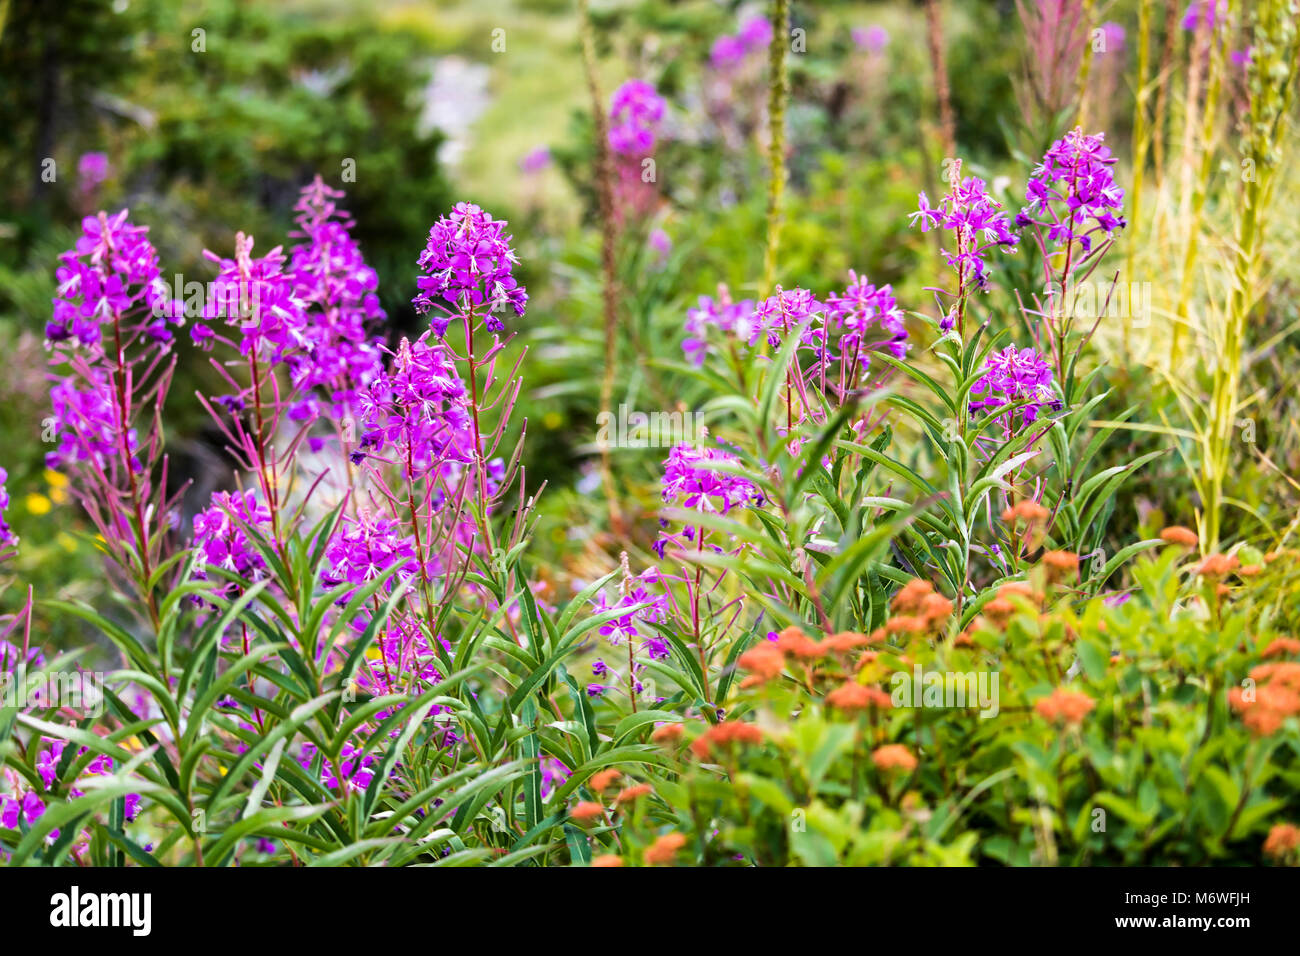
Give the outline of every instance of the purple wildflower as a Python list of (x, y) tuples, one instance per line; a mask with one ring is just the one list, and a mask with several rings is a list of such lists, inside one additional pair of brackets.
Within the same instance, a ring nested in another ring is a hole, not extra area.
[(549, 149), (545, 146), (540, 146), (531, 151), (520, 160), (519, 167), (524, 173), (535, 174), (548, 167), (551, 162), (551, 155)]
[(212, 293), (204, 304), (201, 322), (196, 322), (191, 331), (191, 338), (199, 345), (213, 336), (211, 324), (222, 323), (239, 331), (238, 351), (245, 357), (263, 359), (273, 364), (285, 361), (286, 357), (308, 345), (308, 321), (305, 303), (298, 296), (299, 291), (297, 277), (284, 269), (286, 260), (281, 247), (277, 246), (261, 258), (253, 258), (254, 238), (239, 231), (236, 237), (234, 259), (224, 259), (205, 249), (204, 256), (218, 265), (218, 275), (210, 285)]
[(416, 282), (420, 291), (413, 303), (420, 314), (430, 313), (437, 306), (430, 323), (436, 337), (443, 338), (452, 315), (464, 315), (485, 306), (489, 310), (483, 317), (487, 328), (494, 333), (504, 332), (504, 325), (495, 314), (509, 305), (520, 318), (524, 315), (528, 297), (526, 291), (513, 277), (512, 270), (518, 260), (511, 245), (512, 237), (504, 233), (507, 222), (495, 220), (478, 206), (462, 202), (457, 204), (450, 216), (444, 216), (431, 228), (425, 251), (420, 255), (419, 264), (424, 273)]
[(108, 178), (109, 173), (108, 156), (102, 152), (88, 152), (80, 156), (77, 168), (79, 179), (79, 187), (83, 193), (89, 193), (93, 191)]
[(754, 503), (760, 499), (760, 493), (751, 481), (741, 475), (716, 469), (716, 465), (737, 466), (739, 460), (730, 453), (718, 448), (702, 448), (683, 443), (674, 447), (665, 461), (661, 488), (662, 500), (689, 509), (698, 509), (704, 513), (727, 514), (731, 509)]
[(1002, 351), (991, 354), (985, 362), (984, 373), (971, 390), (970, 408), (972, 412), (983, 410), (994, 412), (1009, 406), (1025, 404), (1016, 412), (1009, 412), (999, 418), (1008, 433), (1037, 420), (1040, 412), (1045, 406), (1055, 410), (1062, 406), (1053, 393), (1051, 371), (1045, 360), (1031, 348), (1017, 349), (1012, 345)]
[(302, 304), (308, 318), (303, 331), (303, 349), (292, 356), (289, 363), (294, 386), (303, 393), (319, 388), (327, 390), (338, 414), (343, 416), (355, 400), (355, 389), (374, 380), (382, 369), (382, 354), (376, 337), (367, 331), (367, 324), (385, 319), (376, 291), (378, 280), (376, 273), (367, 265), (349, 231), (353, 224), (334, 204), (344, 193), (327, 187), (318, 175), (303, 191), (297, 206), (299, 235), (307, 241), (292, 249), (289, 270), (295, 283), (295, 296)]
[[(243, 529), (235, 519), (257, 530), (270, 532), (271, 514), (259, 500), (256, 492), (251, 490), (241, 493), (217, 492), (213, 494), (210, 506), (194, 517), (194, 549), (201, 554), (203, 564), (223, 569), (248, 579), (256, 579), (263, 575), (266, 565), (263, 555), (252, 545)], [(203, 579), (205, 573), (201, 570), (195, 575)]]
[(72, 341), (90, 349), (101, 346), (104, 324), (114, 324), (117, 328), (114, 337), (122, 337), (124, 344), (143, 331), (151, 330), (150, 339), (164, 341), (171, 337), (164, 324), (159, 330), (153, 320), (155, 308), (165, 300), (166, 289), (161, 280), (158, 254), (147, 238), (148, 228), (135, 226), (127, 221), (127, 209), (111, 217), (102, 212), (82, 220), (83, 231), (74, 248), (60, 255), (52, 320), (46, 327), (46, 338), (53, 343)]
[(5, 519), (4, 513), (10, 505), (10, 497), (5, 486), (8, 476), (7, 471), (0, 466), (0, 554), (17, 545), (18, 539)]
[(861, 50), (877, 55), (884, 52), (889, 43), (890, 37), (888, 32), (882, 27), (877, 24), (867, 28), (853, 28), (851, 34), (854, 44)]
[(953, 186), (936, 207), (931, 207), (925, 192), (919, 193), (919, 209), (910, 216), (913, 226), (919, 220), (922, 233), (936, 227), (952, 232), (956, 241), (956, 252), (942, 251), (948, 263), (956, 270), (963, 285), (970, 279), (980, 290), (987, 286), (987, 265), (985, 258), (991, 248), (999, 247), (1007, 251), (1015, 251), (1019, 238), (1010, 231), (1005, 215), (1000, 212), (1001, 204), (988, 195), (984, 180), (973, 177), (960, 179), (960, 164), (953, 169)]
[(365, 430), (360, 443), (362, 450), (378, 452), (391, 445), (398, 457), (411, 473), (411, 478), (449, 462), (470, 463), (476, 459), (466, 388), (457, 371), (449, 346), (426, 334), (413, 343), (403, 337), (387, 371), (381, 373), (359, 396), (362, 425)]
[(1025, 192), (1029, 205), (1017, 216), (1017, 224), (1023, 226), (1034, 225), (1046, 229), (1049, 243), (1062, 248), (1077, 240), (1085, 254), (1092, 249), (1092, 233), (1100, 230), (1109, 238), (1127, 224), (1122, 215), (1124, 191), (1116, 185), (1113, 173), (1114, 157), (1104, 143), (1104, 134), (1085, 135), (1077, 127), (1049, 148), (1040, 164), (1032, 172)]
[(610, 104), (608, 140), (610, 148), (615, 152), (625, 156), (644, 157), (654, 149), (656, 128), (663, 118), (665, 111), (665, 102), (652, 85), (641, 79), (631, 79), (622, 84), (612, 95)]
[[(326, 549), (329, 570), (324, 576), (324, 583), (331, 587), (344, 582), (360, 586), (381, 576), (396, 565), (401, 565), (396, 577), (401, 582), (408, 581), (420, 571), (413, 539), (395, 519), (363, 512), (357, 518), (344, 516), (341, 528), (334, 535)], [(349, 592), (339, 600), (346, 602), (353, 592)], [(387, 590), (391, 593), (391, 582)]]

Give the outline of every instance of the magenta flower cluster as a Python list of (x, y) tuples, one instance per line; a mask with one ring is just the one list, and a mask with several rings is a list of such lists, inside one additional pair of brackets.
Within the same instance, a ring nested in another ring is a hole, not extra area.
[(342, 416), (355, 404), (356, 389), (373, 381), (383, 368), (383, 356), (377, 336), (369, 329), (386, 318), (377, 294), (378, 276), (365, 262), (358, 245), (349, 232), (353, 223), (335, 204), (345, 194), (327, 186), (319, 176), (304, 190), (296, 207), (298, 233), (305, 241), (291, 249), (289, 269), (295, 284), (295, 298), (301, 303), (307, 320), (302, 331), (303, 348), (289, 358), (293, 384), (303, 398), (294, 417), (303, 418), (316, 408), (312, 392), (325, 389), (337, 415)]
[(988, 194), (985, 181), (975, 177), (959, 178), (960, 166), (954, 169), (953, 188), (932, 208), (925, 192), (919, 193), (919, 209), (910, 216), (913, 226), (919, 221), (922, 233), (936, 227), (954, 234), (955, 251), (942, 250), (945, 259), (957, 272), (965, 291), (985, 288), (988, 280), (986, 256), (994, 247), (1014, 252), (1019, 239), (1011, 230), (1000, 203)]
[(761, 494), (750, 480), (730, 470), (739, 466), (738, 456), (717, 447), (703, 447), (682, 443), (672, 448), (663, 464), (664, 470), (661, 482), (661, 497), (664, 502), (687, 509), (697, 509), (705, 513), (725, 515), (733, 509), (761, 501)]
[(447, 463), (470, 463), (476, 459), (467, 390), (458, 372), (449, 346), (427, 334), (413, 342), (403, 337), (387, 369), (358, 395), (363, 433), (355, 459), (358, 463), (367, 453), (380, 454), (391, 449), (413, 478)]
[(10, 504), (10, 497), (6, 487), (8, 476), (7, 470), (0, 466), (0, 553), (16, 545), (18, 541), (4, 515)]
[(127, 209), (111, 217), (102, 212), (82, 220), (83, 231), (74, 248), (61, 254), (51, 320), (46, 327), (46, 339), (53, 343), (70, 342), (89, 348), (112, 348), (116, 343), (103, 344), (105, 324), (117, 324), (110, 337), (124, 340), (144, 330), (155, 341), (168, 342), (173, 337), (169, 325), (179, 324), (183, 318), (165, 314), (159, 306), (165, 299), (166, 290), (160, 279), (159, 256), (147, 237), (148, 228), (133, 226), (127, 219)]
[(442, 217), (431, 229), (426, 246), (418, 261), (424, 274), (416, 281), (420, 292), (412, 302), (420, 314), (431, 313), (431, 327), (438, 338), (444, 337), (451, 318), (486, 309), (482, 314), (487, 328), (496, 334), (505, 330), (497, 314), (509, 306), (521, 318), (524, 314), (528, 298), (526, 291), (513, 277), (513, 268), (518, 260), (511, 245), (512, 237), (504, 232), (507, 222), (495, 220), (477, 205), (462, 202), (456, 205), (451, 215)]
[(985, 362), (983, 375), (972, 388), (970, 406), (971, 412), (984, 411), (995, 413), (1011, 406), (1024, 405), (1017, 410), (1010, 410), (1000, 417), (1000, 421), (1008, 431), (1036, 421), (1044, 407), (1056, 410), (1062, 407), (1053, 390), (1053, 375), (1047, 363), (1033, 348), (1018, 349), (1012, 345), (1001, 351), (992, 353)]
[(826, 325), (823, 335), (829, 358), (843, 360), (851, 354), (864, 368), (869, 362), (871, 337), (878, 332), (885, 348), (896, 358), (903, 358), (907, 351), (908, 332), (891, 286), (887, 284), (877, 287), (850, 270), (850, 280), (843, 294), (831, 293), (826, 300)]
[(1046, 230), (1049, 244), (1062, 248), (1077, 241), (1085, 254), (1091, 250), (1093, 234), (1100, 231), (1108, 238), (1127, 224), (1122, 215), (1124, 192), (1115, 182), (1113, 168), (1116, 160), (1104, 142), (1104, 134), (1086, 135), (1077, 128), (1049, 147), (1042, 161), (1031, 173), (1026, 192), (1028, 205), (1017, 217), (1017, 225), (1021, 227), (1036, 225)]
[(730, 70), (741, 64), (749, 54), (761, 52), (767, 48), (771, 42), (773, 31), (769, 20), (763, 17), (752, 17), (743, 22), (737, 35), (724, 34), (718, 37), (711, 47), (710, 60), (713, 67), (719, 70)]
[(297, 297), (298, 282), (294, 274), (285, 270), (286, 260), (282, 247), (276, 246), (263, 257), (253, 258), (254, 238), (241, 232), (236, 237), (234, 259), (227, 259), (205, 249), (204, 256), (218, 265), (218, 275), (210, 285), (212, 292), (204, 301), (201, 319), (191, 329), (191, 339), (200, 347), (210, 347), (216, 334), (210, 326), (222, 322), (238, 334), (237, 348), (241, 355), (278, 364), (291, 354), (307, 345), (307, 319), (305, 303)]
[[(204, 566), (210, 565), (236, 574), (252, 581), (262, 576), (266, 567), (265, 559), (252, 543), (239, 522), (269, 535), (272, 516), (255, 491), (249, 490), (242, 493), (217, 492), (213, 494), (209, 507), (195, 516), (193, 523), (194, 539), (193, 546), (202, 557)], [(195, 572), (197, 577), (204, 578), (205, 572), (201, 569)]]
[(639, 79), (632, 79), (623, 83), (612, 95), (609, 116), (608, 144), (613, 151), (622, 155), (636, 158), (648, 156), (653, 150), (656, 139), (656, 128), (663, 118), (665, 111), (665, 102), (650, 83)]
[[(395, 519), (363, 512), (355, 518), (345, 515), (341, 528), (336, 531), (325, 550), (329, 569), (323, 577), (325, 585), (332, 587), (345, 582), (360, 586), (381, 576), (397, 565), (396, 582), (399, 586), (411, 580), (420, 570), (412, 536)], [(350, 591), (339, 600), (346, 602), (355, 591)], [(393, 582), (385, 589), (391, 594)]]

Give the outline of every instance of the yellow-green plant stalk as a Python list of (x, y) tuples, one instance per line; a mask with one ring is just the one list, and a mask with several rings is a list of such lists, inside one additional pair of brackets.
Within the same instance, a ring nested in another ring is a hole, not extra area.
[[(579, 0), (579, 25), (583, 62), (592, 109), (596, 154), (596, 184), (602, 239), (601, 255), (603, 279), (604, 330), (604, 366), (601, 390), (600, 409), (610, 409), (616, 372), (619, 299), (616, 269), (617, 226), (614, 207), (613, 185), (614, 169), (608, 138), (608, 124), (599, 79), (593, 29), (587, 0)], [(609, 459), (608, 443), (601, 443), (601, 473), (612, 527), (617, 530), (622, 528), (622, 516)]]
[[(1217, 112), (1224, 64), (1220, 22), (1210, 26), (1206, 17), (1198, 26), (1194, 66), (1189, 80), (1182, 166), (1182, 202), (1180, 234), (1185, 237), (1185, 248), (1170, 351), (1170, 367), (1176, 369), (1180, 363), (1182, 331), (1192, 323), (1189, 308), (1209, 181), (1213, 175), (1216, 156), (1215, 142), (1218, 117)], [(1206, 97), (1198, 130), (1195, 121), (1199, 106), (1196, 101), (1201, 61), (1206, 63)], [(1201, 152), (1199, 169), (1192, 173), (1197, 149)]]
[(1179, 33), (1179, 22), (1180, 0), (1166, 0), (1164, 20), (1164, 40), (1157, 78), (1157, 96), (1153, 121), (1153, 155), (1157, 186), (1163, 185), (1167, 118), (1167, 106), (1169, 99), (1169, 88), (1172, 79), (1176, 40)]
[(785, 162), (785, 107), (788, 94), (788, 84), (785, 59), (787, 45), (789, 41), (789, 0), (773, 0), (771, 17), (772, 33), (769, 49), (769, 86), (768, 109), (769, 131), (769, 176), (766, 226), (767, 230), (761, 296), (770, 295), (776, 281), (776, 270), (783, 216), (782, 205), (786, 175)]
[[(1078, 108), (1076, 125), (1087, 130), (1088, 104), (1088, 84), (1092, 66), (1093, 56), (1093, 43), (1090, 41), (1085, 43), (1080, 59), (1078, 74), (1076, 80), (1076, 84)], [(1083, 22), (1089, 31), (1093, 30), (1095, 7), (1095, 0), (1085, 0), (1083, 7)]]
[[(1138, 0), (1138, 58), (1133, 129), (1132, 176), (1130, 230), (1127, 246), (1125, 282), (1131, 282), (1134, 274), (1134, 262), (1141, 225), (1140, 214), (1146, 159), (1150, 141), (1148, 100), (1151, 92), (1150, 73), (1150, 14), (1154, 0)], [(1127, 309), (1123, 322), (1123, 344), (1125, 356), (1131, 359), (1131, 318)]]
[(1241, 196), (1237, 209), (1232, 284), (1229, 291), (1221, 354), (1215, 367), (1205, 430), (1209, 442), (1202, 465), (1201, 541), (1208, 552), (1217, 549), (1220, 536), (1224, 480), (1231, 465), (1233, 431), (1240, 406), (1240, 390), (1249, 316), (1259, 297), (1260, 252), (1290, 112), (1294, 104), (1300, 64), (1300, 0), (1260, 0), (1254, 11), (1254, 40), (1248, 70), (1249, 105), (1242, 139)]
[(925, 5), (928, 47), (933, 72), (936, 98), (939, 113), (941, 142), (947, 159), (955, 159), (957, 155), (955, 139), (955, 121), (951, 103), (950, 89), (944, 57), (944, 47), (941, 16), (937, 0), (926, 0)]

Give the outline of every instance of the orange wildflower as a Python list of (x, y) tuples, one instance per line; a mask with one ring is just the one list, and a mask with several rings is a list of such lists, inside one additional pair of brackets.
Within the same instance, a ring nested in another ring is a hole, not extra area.
[(643, 783), (631, 786), (624, 789), (619, 793), (615, 799), (615, 803), (625, 803), (634, 801), (638, 798), (653, 792), (652, 786), (648, 784)]
[(604, 854), (593, 858), (590, 865), (593, 867), (624, 867), (624, 862), (621, 856), (613, 854)]
[(668, 864), (672, 862), (678, 852), (686, 843), (686, 837), (679, 833), (674, 832), (661, 835), (644, 853), (645, 863), (652, 865)]
[(840, 632), (829, 636), (822, 641), (822, 648), (835, 653), (844, 653), (858, 647), (866, 646), (871, 643), (871, 639), (865, 635), (854, 632)]
[(762, 743), (763, 737), (762, 731), (756, 726), (739, 721), (726, 721), (711, 727), (691, 744), (691, 750), (702, 759), (708, 757), (716, 746), (725, 746), (733, 743), (748, 744)]
[(1267, 658), (1276, 656), (1280, 657), (1288, 655), (1300, 654), (1300, 640), (1292, 638), (1279, 637), (1270, 642), (1268, 646), (1262, 651), (1262, 657)]
[(927, 623), (925, 618), (911, 615), (892, 616), (886, 624), (886, 629), (890, 634), (901, 633), (919, 633), (927, 630)]
[(886, 744), (876, 749), (872, 755), (873, 762), (878, 769), (885, 771), (896, 769), (906, 771), (912, 771), (917, 765), (917, 759), (906, 746), (899, 744)]
[(891, 607), (896, 611), (910, 613), (919, 609), (923, 601), (934, 592), (933, 584), (925, 579), (913, 578), (906, 583), (894, 596), (891, 602)]
[(759, 683), (778, 677), (784, 668), (785, 658), (780, 648), (770, 642), (765, 642), (744, 652), (737, 661), (740, 667), (750, 672)]
[(684, 734), (685, 729), (683, 725), (678, 723), (664, 724), (655, 729), (651, 735), (651, 740), (657, 743), (666, 743), (671, 744), (680, 741)]
[(810, 659), (822, 656), (822, 649), (818, 643), (810, 638), (798, 627), (792, 626), (784, 629), (779, 633), (773, 646), (781, 651), (799, 658)]
[(1276, 824), (1271, 829), (1263, 845), (1263, 852), (1269, 856), (1280, 858), (1300, 848), (1300, 828), (1292, 824)]
[(601, 793), (607, 789), (617, 780), (622, 776), (621, 772), (616, 769), (609, 768), (599, 771), (592, 775), (588, 782), (588, 786), (596, 793)]
[(951, 616), (954, 609), (953, 602), (940, 594), (936, 593), (928, 596), (923, 600), (920, 609), (920, 615), (925, 619), (927, 623), (932, 625)]
[(572, 819), (583, 822), (603, 816), (604, 810), (601, 804), (589, 801), (583, 801), (574, 806), (569, 814)]
[(1046, 567), (1049, 581), (1058, 582), (1077, 575), (1079, 559), (1078, 555), (1070, 551), (1058, 550), (1046, 551), (1042, 556), (1041, 561)]
[(1197, 568), (1197, 575), (1216, 578), (1225, 576), (1238, 568), (1239, 560), (1234, 556), (1230, 557), (1217, 553), (1206, 556), (1199, 564)]
[(1199, 543), (1199, 536), (1193, 531), (1183, 526), (1168, 526), (1161, 531), (1159, 535), (1160, 539), (1170, 544), (1191, 548), (1197, 547)]
[(867, 686), (850, 681), (830, 692), (826, 697), (826, 702), (833, 707), (850, 713), (865, 710), (870, 707), (885, 708), (892, 706), (892, 700), (888, 694), (874, 686)]
[(1085, 693), (1064, 688), (1058, 688), (1049, 695), (1037, 701), (1035, 705), (1036, 712), (1049, 722), (1060, 723), (1076, 726), (1081, 724), (1085, 716), (1095, 708), (1095, 701)]
[(1012, 507), (1005, 508), (1001, 514), (1002, 522), (1010, 524), (1019, 519), (1026, 522), (1043, 521), (1050, 517), (1051, 512), (1037, 502), (1030, 500), (1022, 500)]

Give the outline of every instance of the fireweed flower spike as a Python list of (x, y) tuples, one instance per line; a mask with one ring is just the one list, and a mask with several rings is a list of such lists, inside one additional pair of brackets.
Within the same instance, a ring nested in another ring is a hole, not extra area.
[(639, 158), (649, 155), (654, 149), (657, 125), (662, 121), (665, 111), (665, 102), (650, 83), (636, 78), (625, 82), (611, 95), (608, 140), (611, 149), (618, 154)]
[[(170, 351), (174, 328), (183, 322), (181, 311), (168, 301), (157, 255), (143, 227), (133, 226), (124, 210), (112, 216), (102, 212), (82, 220), (82, 234), (73, 249), (61, 254), (51, 320), (45, 334), (52, 353), (51, 392), (58, 447), (46, 460), (53, 466), (66, 466), (77, 479), (72, 487), (105, 541), (108, 555), (133, 580), (154, 615), (154, 602), (143, 586), (162, 557), (160, 525), (170, 520), (171, 504), (154, 483), (153, 467), (161, 458), (160, 412), (176, 361)], [(133, 424), (141, 411), (152, 412), (147, 438), (142, 442)]]
[(655, 148), (659, 128), (665, 113), (665, 102), (648, 82), (634, 78), (626, 82), (613, 93), (610, 104), (607, 139), (617, 172), (616, 216), (622, 217), (630, 213), (635, 217), (643, 217), (653, 209), (658, 196), (653, 177), (647, 178), (643, 175)]
[(519, 262), (511, 245), (512, 236), (505, 234), (506, 222), (495, 220), (478, 206), (463, 202), (457, 204), (450, 216), (443, 217), (431, 228), (425, 251), (419, 257), (419, 265), (424, 274), (417, 280), (419, 295), (412, 301), (418, 313), (430, 315), (431, 327), (436, 337), (443, 338), (452, 317), (481, 314), (487, 330), (499, 334), (506, 329), (498, 314), (508, 307), (520, 318), (524, 315), (528, 298), (526, 291), (513, 277), (513, 266)]
[(967, 296), (977, 290), (984, 291), (988, 284), (988, 265), (986, 258), (993, 247), (1015, 252), (1019, 239), (1011, 230), (1001, 205), (987, 193), (985, 181), (976, 177), (960, 178), (961, 164), (957, 160), (950, 169), (951, 189), (936, 206), (930, 206), (927, 194), (919, 193), (919, 209), (909, 216), (913, 227), (919, 223), (922, 233), (937, 228), (953, 233), (954, 250), (943, 249), (942, 253), (948, 263), (957, 273), (958, 281), (956, 315), (948, 311), (941, 322), (941, 329), (945, 332), (963, 324)]
[(5, 484), (8, 478), (7, 470), (0, 466), (0, 559), (11, 556), (18, 543), (18, 538), (14, 534), (4, 515), (10, 504), (10, 497)]
[(1018, 228), (1035, 227), (1046, 232), (1046, 245), (1057, 249), (1077, 242), (1084, 259), (1092, 251), (1094, 234), (1101, 233), (1108, 240), (1127, 224), (1122, 215), (1124, 191), (1115, 184), (1113, 169), (1116, 160), (1104, 143), (1104, 134), (1085, 135), (1078, 127), (1049, 147), (1042, 161), (1031, 173), (1026, 190), (1027, 206), (1016, 217)]
[(350, 232), (354, 222), (335, 205), (345, 194), (326, 185), (318, 175), (302, 192), (296, 207), (298, 228), (295, 235), (305, 240), (291, 250), (288, 270), (295, 283), (295, 296), (302, 304), (306, 318), (303, 331), (303, 348), (290, 356), (289, 364), (295, 389), (300, 393), (298, 404), (290, 410), (290, 418), (304, 419), (316, 411), (316, 390), (324, 392), (337, 419), (355, 412), (356, 390), (373, 381), (384, 368), (379, 339), (369, 330), (386, 318), (377, 297), (378, 276), (367, 264)]
[(1113, 168), (1116, 161), (1104, 143), (1104, 134), (1086, 135), (1077, 127), (1049, 148), (1038, 166), (1032, 171), (1026, 187), (1027, 206), (1016, 217), (1017, 226), (1035, 239), (1040, 251), (1049, 297), (1041, 315), (1044, 319), (1058, 373), (1063, 380), (1073, 316), (1067, 306), (1071, 287), (1090, 276), (1119, 231), (1127, 224), (1122, 214), (1124, 191), (1116, 185)]
[(970, 409), (972, 413), (983, 411), (996, 414), (1003, 409), (1008, 409), (994, 419), (1002, 433), (995, 441), (1000, 444), (1038, 420), (1044, 409), (1059, 411), (1063, 405), (1054, 392), (1052, 373), (1046, 361), (1031, 348), (1018, 349), (1010, 346), (1000, 352), (994, 352), (986, 359), (983, 375), (971, 389)]

